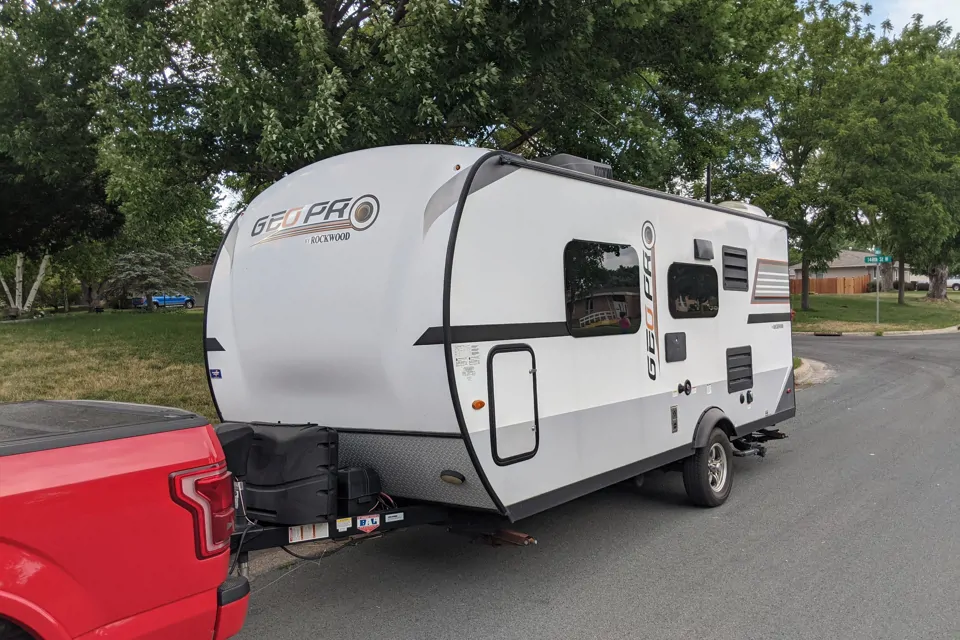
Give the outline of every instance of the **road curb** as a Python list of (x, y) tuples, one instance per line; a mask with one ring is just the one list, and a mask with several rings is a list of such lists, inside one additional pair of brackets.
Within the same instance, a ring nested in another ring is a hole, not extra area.
[(876, 336), (876, 332), (829, 332), (829, 334), (824, 332), (802, 331), (794, 331), (793, 335), (815, 336), (834, 337), (840, 336), (845, 337), (851, 336), (858, 337), (876, 337), (899, 336), (930, 335), (957, 333), (960, 329), (960, 325), (953, 326), (939, 329), (919, 330), (897, 331), (886, 331), (881, 329), (883, 336)]
[(802, 364), (794, 371), (795, 387), (806, 387), (825, 382), (832, 378), (835, 374), (834, 370), (824, 363), (814, 360), (806, 358), (802, 358)]

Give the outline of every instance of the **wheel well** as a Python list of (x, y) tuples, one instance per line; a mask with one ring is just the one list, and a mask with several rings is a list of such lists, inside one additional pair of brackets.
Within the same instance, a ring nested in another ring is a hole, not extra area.
[(733, 441), (737, 437), (735, 429), (733, 424), (725, 414), (717, 407), (711, 407), (703, 412), (697, 424), (694, 434), (693, 447), (697, 448), (705, 446), (713, 429), (718, 428), (722, 429), (727, 436), (729, 440)]
[(730, 441), (732, 441), (737, 438), (736, 432), (732, 423), (728, 418), (725, 417), (716, 423), (715, 427), (721, 428), (727, 436)]
[(10, 619), (0, 616), (0, 640), (33, 640), (38, 637), (32, 633), (29, 629)]

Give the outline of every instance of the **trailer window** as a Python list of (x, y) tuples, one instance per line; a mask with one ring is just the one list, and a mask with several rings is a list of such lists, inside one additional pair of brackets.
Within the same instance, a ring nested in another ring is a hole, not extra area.
[(672, 317), (679, 319), (692, 318), (715, 317), (718, 313), (719, 308), (718, 287), (718, 278), (716, 270), (711, 266), (681, 263), (673, 263), (668, 270), (668, 283), (669, 309)]
[(643, 311), (639, 257), (636, 251), (629, 245), (573, 240), (566, 245), (563, 256), (566, 306), (568, 330), (573, 337), (584, 337), (619, 334), (631, 334), (639, 331)]

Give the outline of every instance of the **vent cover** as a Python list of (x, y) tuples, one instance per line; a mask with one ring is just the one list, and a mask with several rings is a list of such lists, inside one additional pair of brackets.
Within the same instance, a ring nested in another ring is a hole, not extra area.
[(606, 164), (568, 154), (558, 154), (547, 158), (543, 158), (536, 160), (542, 163), (596, 176), (609, 179), (613, 179), (613, 174), (611, 166)]
[(726, 354), (728, 389), (728, 393), (734, 393), (753, 388), (752, 361), (752, 349), (750, 346), (727, 349)]
[(749, 291), (748, 276), (748, 263), (747, 250), (742, 248), (723, 246), (722, 251), (723, 286), (724, 290), (742, 291), (745, 292)]

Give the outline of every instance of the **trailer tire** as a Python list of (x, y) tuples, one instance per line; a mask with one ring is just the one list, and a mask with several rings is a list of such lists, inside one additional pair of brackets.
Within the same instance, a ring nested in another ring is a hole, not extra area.
[(0, 620), (0, 640), (33, 640), (33, 636), (25, 630), (11, 622), (1, 619)]
[(721, 428), (715, 427), (712, 431), (705, 446), (697, 449), (693, 456), (686, 459), (683, 464), (683, 480), (685, 489), (690, 500), (698, 506), (711, 508), (722, 505), (730, 495), (733, 482), (732, 449), (729, 439)]

